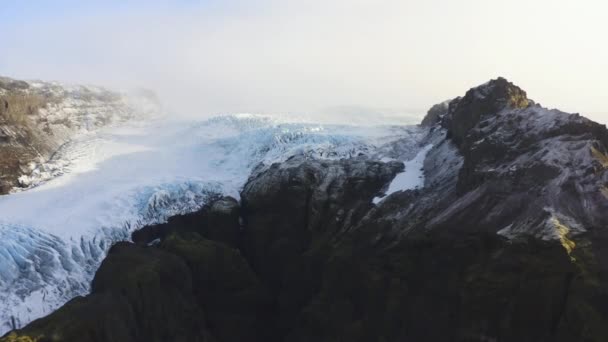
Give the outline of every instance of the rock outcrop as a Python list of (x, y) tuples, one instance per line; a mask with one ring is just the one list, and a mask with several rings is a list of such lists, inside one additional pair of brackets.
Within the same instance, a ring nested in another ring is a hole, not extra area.
[(608, 130), (580, 116), (542, 108), (526, 98), (525, 92), (501, 78), (467, 92), (466, 96), (452, 101), (446, 112), (426, 121), (430, 131), (424, 143), (433, 145), (425, 161), (425, 188), (392, 193), (375, 206), (372, 201), (403, 168), (402, 163), (373, 161), (362, 158), (329, 161), (297, 157), (252, 175), (242, 191), (240, 203), (230, 198), (218, 199), (197, 213), (173, 218), (166, 224), (147, 227), (133, 235), (134, 242), (115, 245), (95, 277), (92, 294), (75, 300), (56, 312), (4, 337), (3, 341), (16, 341), (20, 338), (49, 341), (326, 341), (608, 341), (608, 241), (606, 237), (608, 194)]
[(448, 100), (441, 103), (435, 105), (430, 108), (425, 116), (421, 122), (420, 125), (424, 127), (430, 127), (436, 124), (447, 113), (449, 109), (449, 105), (452, 100)]
[(443, 126), (447, 129), (453, 141), (460, 146), (465, 137), (470, 129), (474, 127), (482, 120), (488, 116), (492, 116), (504, 110), (518, 109), (525, 108), (532, 104), (528, 99), (525, 91), (503, 78), (497, 78), (496, 80), (492, 80), (485, 84), (470, 90), (462, 98), (458, 98), (450, 102), (448, 110), (448, 114), (442, 121)]

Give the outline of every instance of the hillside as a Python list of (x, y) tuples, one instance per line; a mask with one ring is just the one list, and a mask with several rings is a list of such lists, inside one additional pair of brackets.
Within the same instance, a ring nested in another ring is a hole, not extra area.
[(29, 186), (43, 178), (53, 176), (46, 173), (52, 172), (41, 165), (49, 160), (58, 149), (76, 135), (91, 131), (119, 122), (156, 113), (160, 110), (158, 100), (150, 93), (143, 93), (129, 95), (91, 86), (77, 86), (37, 81), (23, 81), (0, 77), (0, 195), (5, 194), (16, 188)]

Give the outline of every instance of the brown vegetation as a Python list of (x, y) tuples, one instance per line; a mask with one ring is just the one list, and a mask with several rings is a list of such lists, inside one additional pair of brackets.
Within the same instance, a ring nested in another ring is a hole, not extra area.
[(28, 116), (37, 114), (39, 109), (45, 107), (49, 101), (44, 97), (39, 95), (20, 93), (11, 93), (0, 96), (0, 120), (10, 123), (24, 123), (27, 119)]

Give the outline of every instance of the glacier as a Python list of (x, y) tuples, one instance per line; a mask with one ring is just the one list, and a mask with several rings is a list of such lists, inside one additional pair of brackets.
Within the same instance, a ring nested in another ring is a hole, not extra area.
[(133, 231), (147, 224), (162, 222), (172, 215), (195, 211), (211, 199), (223, 194), (239, 199), (239, 192), (250, 175), (271, 165), (297, 155), (324, 159), (363, 158), (383, 160), (413, 161), (419, 176), (421, 161), (428, 150), (421, 143), (427, 130), (418, 126), (388, 125), (362, 125), (356, 126), (308, 123), (262, 115), (240, 114), (220, 116), (202, 120), (181, 120), (158, 117), (146, 120), (132, 121), (81, 134), (62, 146), (49, 161), (36, 166), (32, 173), (19, 181), (27, 187), (0, 198), (0, 334), (45, 315), (76, 296), (88, 294), (91, 279), (113, 242), (128, 240)]

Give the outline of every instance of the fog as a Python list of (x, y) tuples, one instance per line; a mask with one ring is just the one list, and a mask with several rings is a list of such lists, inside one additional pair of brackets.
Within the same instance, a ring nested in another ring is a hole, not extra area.
[(40, 79), (103, 85), (123, 89), (139, 86), (154, 89), (175, 115), (198, 117), (235, 112), (272, 113), (337, 121), (395, 118), (417, 121), (432, 104), (463, 94), (468, 88), (503, 75), (529, 92), (529, 96), (544, 105), (586, 115), (603, 122), (608, 122), (605, 81), (608, 77), (608, 46), (604, 44), (608, 23), (604, 18), (608, 5), (601, 1), (524, 0), (504, 1), (465, 0), (461, 1), (315, 0), (302, 1), (274, 0), (244, 1), (92, 1), (87, 4), (63, 0), (55, 2), (33, 1), (26, 5), (10, 0), (0, 14), (0, 74), (23, 79)]

